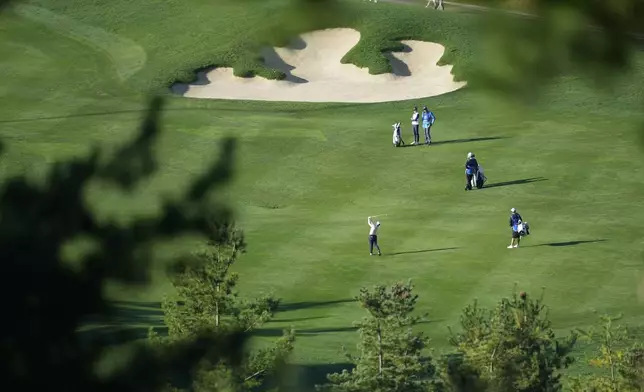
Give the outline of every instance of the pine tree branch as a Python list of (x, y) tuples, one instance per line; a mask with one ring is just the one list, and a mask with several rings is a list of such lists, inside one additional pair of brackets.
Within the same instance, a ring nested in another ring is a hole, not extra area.
[(262, 369), (245, 378), (244, 381), (247, 381), (257, 376), (266, 371), (265, 367), (264, 369)]
[(494, 372), (493, 371), (493, 367), (494, 359), (497, 349), (500, 346), (497, 344), (494, 349), (491, 355), (490, 360), (490, 373)]

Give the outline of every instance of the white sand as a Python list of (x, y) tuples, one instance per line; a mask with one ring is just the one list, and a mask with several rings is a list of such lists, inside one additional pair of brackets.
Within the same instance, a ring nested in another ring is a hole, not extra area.
[(404, 52), (384, 54), (392, 64), (393, 74), (369, 75), (368, 69), (340, 63), (343, 56), (360, 41), (360, 34), (357, 30), (343, 28), (318, 31), (304, 34), (285, 48), (266, 48), (261, 52), (267, 67), (278, 69), (288, 75), (285, 80), (269, 80), (261, 77), (245, 78), (234, 77), (232, 68), (220, 68), (198, 75), (198, 81), (190, 85), (176, 84), (171, 88), (173, 92), (187, 97), (198, 98), (276, 101), (330, 102), (381, 102), (405, 100), (439, 95), (454, 91), (465, 86), (466, 82), (455, 82), (451, 73), (452, 66), (436, 66), (446, 49), (440, 44), (418, 41), (401, 41), (408, 47)]

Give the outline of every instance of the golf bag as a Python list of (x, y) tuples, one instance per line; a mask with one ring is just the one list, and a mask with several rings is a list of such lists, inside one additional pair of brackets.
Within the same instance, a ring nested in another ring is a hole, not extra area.
[(518, 224), (517, 230), (519, 233), (521, 237), (529, 236), (530, 234), (530, 227), (528, 223), (529, 222), (522, 222)]
[(400, 122), (399, 122), (392, 125), (393, 129), (393, 145), (394, 147), (398, 147), (401, 145), (405, 145), (405, 143), (402, 137), (400, 125)]
[(484, 174), (483, 168), (479, 164), (478, 169), (478, 171), (474, 173), (472, 177), (471, 184), (472, 188), (476, 187), (477, 189), (481, 189), (486, 181), (487, 181), (487, 179)]

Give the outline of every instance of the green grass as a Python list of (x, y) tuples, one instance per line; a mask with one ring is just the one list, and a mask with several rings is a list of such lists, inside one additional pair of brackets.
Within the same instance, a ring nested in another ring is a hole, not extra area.
[[(467, 90), (429, 99), (395, 103), (356, 105), (205, 101), (171, 98), (163, 119), (165, 131), (156, 148), (162, 168), (131, 195), (106, 192), (97, 185), (88, 190), (88, 198), (104, 216), (114, 214), (121, 219), (156, 211), (165, 195), (179, 194), (184, 184), (212, 161), (219, 141), (226, 134), (239, 138), (236, 181), (225, 192), (247, 234), (250, 250), (238, 263), (242, 293), (273, 292), (284, 300), (285, 308), (258, 336), (271, 337), (290, 324), (299, 331), (294, 361), (328, 367), (344, 360), (338, 353), (343, 344), (353, 348), (357, 338), (351, 323), (364, 315), (351, 300), (361, 286), (413, 278), (420, 298), (420, 310), (429, 312), (431, 322), (422, 326), (439, 351), (447, 349), (447, 326), (457, 326), (460, 310), (475, 298), (489, 306), (515, 287), (537, 294), (544, 286), (552, 320), (560, 332), (593, 324), (601, 313), (624, 313), (629, 324), (644, 327), (637, 287), (642, 275), (640, 223), (644, 217), (641, 193), (644, 177), (638, 135), (644, 59), (639, 55), (634, 74), (618, 79), (615, 90), (600, 96), (582, 78), (564, 77), (546, 89), (543, 99), (530, 108), (500, 107), (486, 93)], [(280, 10), (283, 1), (252, 2), (253, 6), (199, 0), (151, 2), (71, 0), (63, 3), (45, 0), (30, 3), (55, 13), (24, 7), (0, 16), (0, 134), (8, 147), (0, 162), (2, 177), (25, 172), (37, 180), (55, 159), (86, 154), (92, 145), (101, 144), (110, 150), (135, 134), (147, 93), (164, 91), (175, 78), (189, 80), (195, 69), (214, 64), (234, 66), (237, 74), (272, 74), (258, 64), (257, 49), (264, 42), (279, 40), (279, 34), (267, 34), (267, 18)], [(387, 71), (381, 50), (396, 47), (399, 39), (421, 39), (442, 42), (448, 49), (443, 61), (454, 64), (457, 77), (468, 80), (481, 53), (477, 51), (478, 23), (474, 14), (424, 12), (418, 7), (388, 4), (360, 4), (354, 1), (345, 24), (360, 29), (364, 39), (344, 60), (368, 67), (373, 74)], [(402, 120), (405, 139), (411, 138), (407, 119), (412, 105), (430, 105), (439, 119), (433, 131), (436, 146), (396, 149), (390, 146), (390, 124)], [(511, 183), (469, 193), (463, 192), (463, 162), (468, 151), (475, 151), (492, 184)], [(108, 287), (115, 300), (157, 302), (169, 288), (159, 269), (149, 290)], [(521, 250), (509, 251), (507, 219), (510, 207), (517, 207), (534, 229)], [(388, 212), (380, 232), (384, 257), (371, 259), (367, 253), (367, 215)], [(158, 248), (159, 259), (168, 257), (190, 243), (182, 240)], [(123, 320), (133, 327), (147, 326), (146, 317)], [(539, 177), (546, 180), (512, 185), (516, 181)], [(577, 241), (569, 246), (548, 246)]]

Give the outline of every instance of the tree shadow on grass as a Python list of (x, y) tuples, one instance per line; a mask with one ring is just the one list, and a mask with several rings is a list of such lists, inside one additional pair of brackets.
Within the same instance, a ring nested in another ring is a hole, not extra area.
[[(358, 328), (354, 326), (349, 327), (339, 327), (323, 328), (297, 329), (295, 331), (296, 336), (307, 336), (324, 334), (329, 333), (335, 333), (354, 332), (358, 330)], [(283, 328), (263, 328), (261, 329), (252, 330), (251, 333), (253, 336), (268, 337), (279, 337), (283, 335)]]
[(133, 307), (144, 308), (157, 309), (161, 309), (161, 302), (155, 301), (126, 301), (117, 300), (109, 302), (114, 306), (121, 307)]
[[(7, 123), (5, 124), (58, 120), (63, 120), (77, 118), (85, 118), (99, 116), (107, 116), (122, 115), (141, 114), (146, 112), (146, 109), (129, 109), (127, 110), (112, 110), (82, 113), (69, 114), (60, 116), (39, 116), (26, 118), (0, 119), (0, 123)], [(324, 107), (315, 110), (318, 112), (342, 109), (344, 110), (356, 107), (364, 107), (365, 103), (358, 104), (329, 104)], [(202, 111), (213, 112), (211, 107), (177, 107), (173, 108), (165, 108), (164, 111), (169, 112), (197, 112)], [(279, 110), (284, 114), (295, 114), (309, 111), (310, 107), (304, 106), (301, 108), (293, 108), (290, 110)], [(229, 107), (227, 108), (219, 108), (218, 111), (229, 112), (246, 112), (247, 108), (239, 108)], [(182, 86), (178, 86), (182, 83), (176, 83), (175, 94), (182, 94), (187, 92), (187, 83)], [(264, 110), (259, 106), (255, 112), (260, 113), (275, 113), (273, 108)], [(202, 83), (204, 79), (198, 81), (195, 83)]]
[(508, 186), (526, 184), (530, 183), (543, 181), (547, 181), (547, 178), (541, 177), (535, 177), (533, 178), (529, 178), (511, 181), (502, 182), (494, 183), (488, 185), (484, 185), (482, 189), (486, 189), (491, 188)]
[(100, 318), (96, 317), (86, 320), (87, 324), (99, 326), (110, 325), (116, 325), (129, 326), (134, 325), (155, 326), (164, 326), (163, 319), (163, 313), (160, 302), (143, 302), (121, 301), (112, 301), (111, 304), (113, 306), (111, 315), (108, 317)]
[[(113, 345), (115, 346), (133, 342), (138, 340), (147, 339), (149, 331), (149, 326), (133, 326), (109, 325), (85, 329), (78, 332), (81, 341), (87, 342), (88, 344), (92, 344), (96, 342), (100, 342), (105, 345)], [(164, 327), (154, 326), (154, 331), (161, 336), (167, 336), (167, 327), (163, 326)]]
[(309, 321), (307, 320), (324, 319), (329, 317), (324, 316), (320, 316), (318, 317), (306, 317), (296, 318), (276, 319), (272, 319), (268, 321), (271, 323), (279, 323), (292, 322)]
[(167, 335), (167, 328), (163, 321), (163, 313), (160, 302), (113, 301), (109, 304), (113, 307), (111, 315), (104, 317), (95, 317), (87, 319), (85, 325), (87, 327), (78, 332), (81, 338), (89, 342), (96, 341), (104, 342), (109, 345), (117, 345), (147, 338), (149, 328), (153, 327), (156, 332), (162, 336)]
[[(358, 327), (354, 326), (348, 327), (340, 327), (318, 328), (299, 329), (295, 329), (296, 336), (305, 336), (320, 335), (330, 333), (337, 333), (354, 332), (358, 331)], [(263, 328), (251, 331), (252, 336), (271, 337), (279, 337), (283, 335), (283, 328)], [(438, 319), (436, 320), (426, 320), (418, 322), (417, 325), (434, 323), (444, 321), (443, 319)]]
[(345, 369), (349, 371), (354, 369), (355, 365), (348, 363), (318, 364), (288, 364), (282, 369), (283, 375), (279, 390), (283, 392), (311, 392), (316, 391), (315, 386), (328, 383), (327, 374), (340, 373)]
[(432, 146), (447, 144), (464, 143), (472, 142), (487, 141), (505, 139), (508, 137), (500, 136), (496, 136), (494, 137), (484, 137), (474, 138), (458, 139), (450, 140), (438, 141), (432, 142)]
[(288, 303), (280, 304), (278, 307), (278, 312), (299, 310), (303, 309), (307, 309), (325, 307), (344, 303), (355, 302), (355, 299), (347, 299), (324, 301), (308, 301)]
[(576, 241), (556, 242), (548, 243), (526, 246), (527, 247), (540, 247), (544, 246), (555, 247), (562, 247), (575, 246), (580, 244), (595, 243), (608, 241), (605, 239), (598, 239), (596, 240), (580, 240)]
[(439, 141), (433, 141), (430, 146), (426, 146), (423, 140), (423, 136), (421, 132), (420, 140), (419, 144), (415, 144), (408, 143), (404, 145), (398, 146), (401, 148), (409, 147), (424, 146), (429, 147), (446, 144), (464, 143), (473, 142), (495, 140), (504, 139), (508, 137), (486, 137), (474, 138), (458, 139)]
[(451, 250), (460, 249), (459, 247), (452, 247), (448, 248), (441, 248), (431, 249), (419, 250), (409, 251), (397, 252), (389, 254), (389, 256), (393, 256), (405, 254), (410, 254), (423, 253), (434, 252)]

